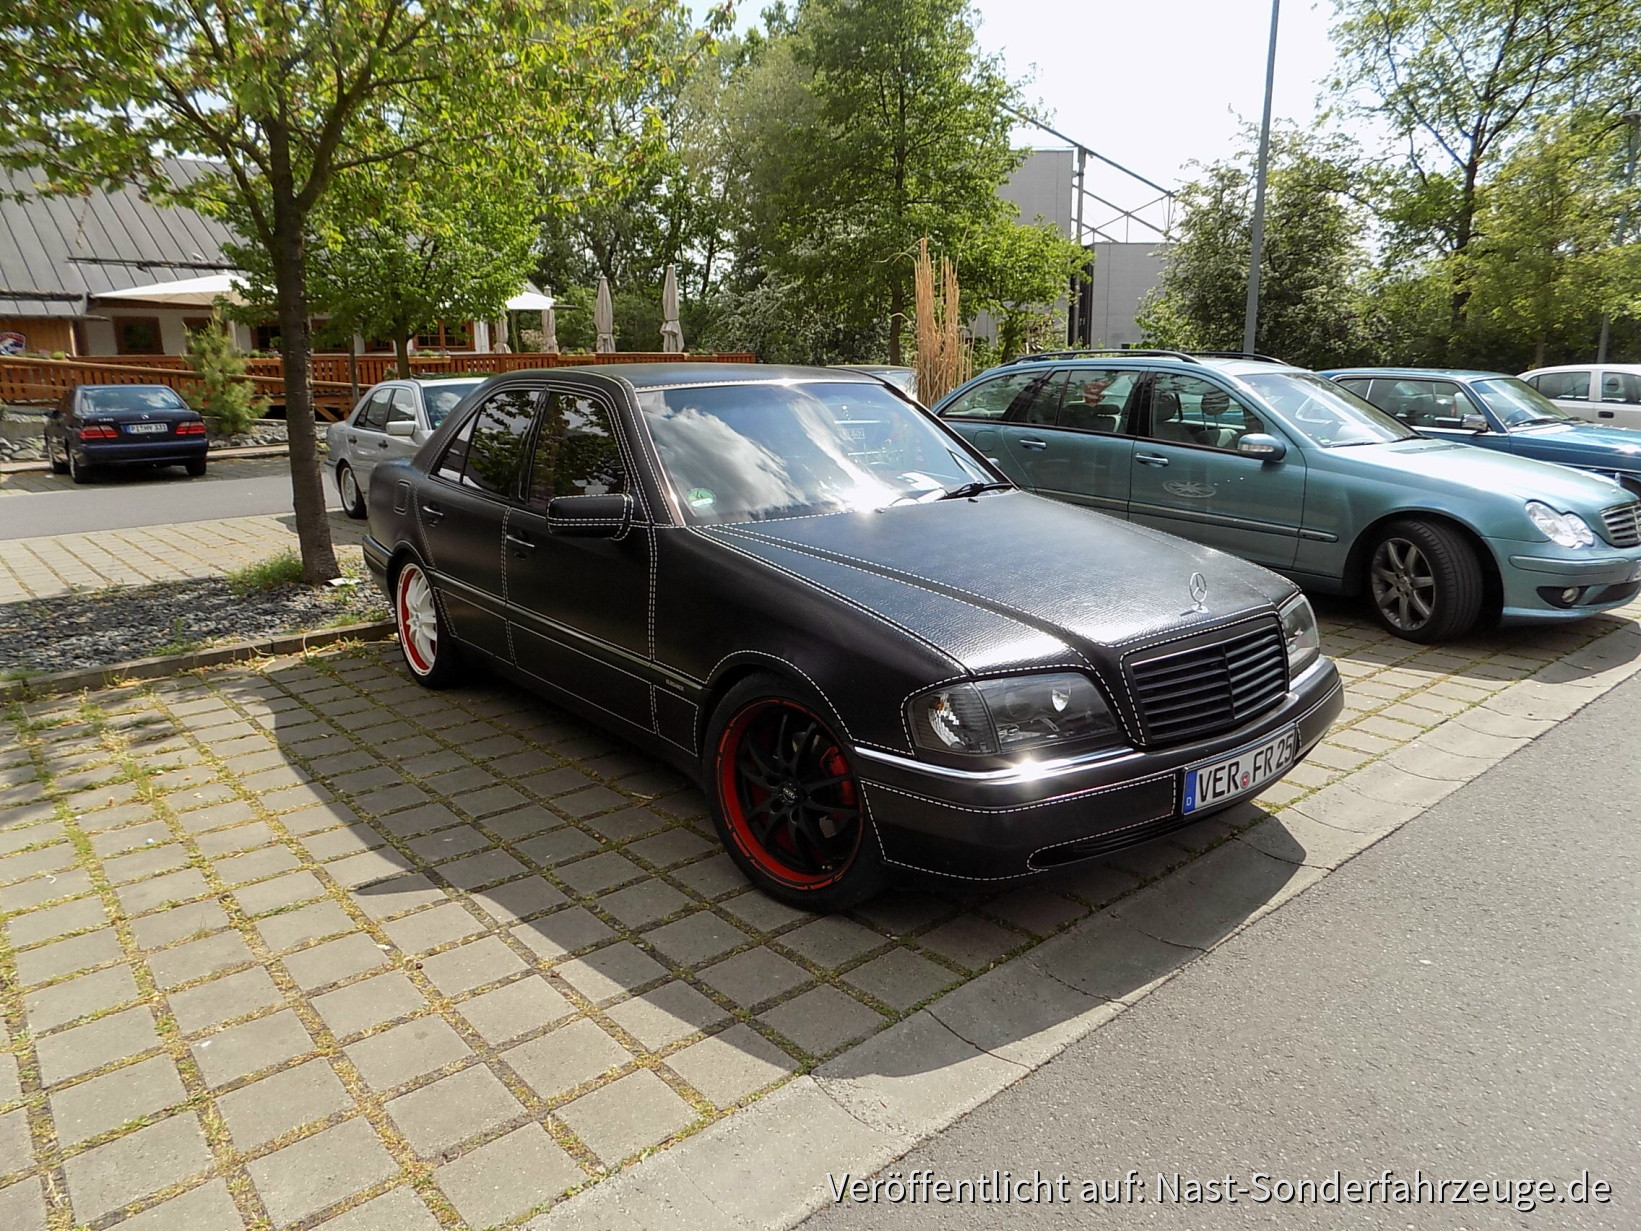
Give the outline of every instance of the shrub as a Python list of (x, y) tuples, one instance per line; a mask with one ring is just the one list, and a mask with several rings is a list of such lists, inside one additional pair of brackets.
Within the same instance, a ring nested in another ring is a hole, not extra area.
[(224, 580), (235, 594), (242, 596), (258, 591), (266, 592), (289, 585), (299, 584), (303, 578), (302, 558), (293, 551), (287, 550), (270, 559), (226, 573)]
[(223, 436), (244, 433), (260, 416), (266, 403), (254, 393), (252, 384), (246, 377), (245, 357), (235, 350), (228, 327), (215, 316), (207, 327), (190, 333), (185, 354), (198, 379), (186, 392), (187, 400), (206, 420), (213, 433)]

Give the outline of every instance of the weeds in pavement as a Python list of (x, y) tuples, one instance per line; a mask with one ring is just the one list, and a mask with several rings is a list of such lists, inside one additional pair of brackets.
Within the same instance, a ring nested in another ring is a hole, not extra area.
[(303, 576), (303, 566), (300, 558), (293, 550), (287, 550), (267, 560), (226, 573), (223, 580), (236, 595), (244, 596), (257, 591), (267, 592), (281, 587), (301, 583)]

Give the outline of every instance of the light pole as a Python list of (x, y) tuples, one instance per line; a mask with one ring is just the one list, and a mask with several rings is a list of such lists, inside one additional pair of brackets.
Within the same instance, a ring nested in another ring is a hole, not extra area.
[(1251, 251), (1242, 350), (1253, 353), (1255, 346), (1260, 296), (1260, 270), (1264, 237), (1264, 217), (1276, 53), (1277, 47), (1280, 0), (1272, 0), (1271, 22), (1262, 121), (1256, 171), (1255, 203), (1252, 222)]
[[(1641, 110), (1623, 113), (1622, 119), (1629, 125), (1625, 179), (1625, 192), (1616, 233), (1616, 244), (1621, 247), (1627, 240), (1630, 198), (1633, 191), (1638, 151), (1638, 138), (1641, 134)], [(1604, 312), (1599, 335), (1596, 363), (1602, 364), (1607, 363), (1611, 322), (1610, 313)]]

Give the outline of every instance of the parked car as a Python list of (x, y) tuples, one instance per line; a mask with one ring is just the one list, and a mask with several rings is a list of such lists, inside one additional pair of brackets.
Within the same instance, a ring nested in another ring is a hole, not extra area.
[(467, 660), (480, 660), (613, 730), (700, 780), (725, 847), (749, 879), (774, 896), (813, 910), (835, 910), (872, 894), (893, 872), (920, 872), (993, 885), (1151, 838), (1252, 794), (1286, 771), (1318, 741), (1342, 706), (1337, 672), (1321, 654), (1312, 609), (1290, 582), (1220, 553), (1021, 492), (941, 424), (871, 378), (838, 370), (690, 363), (519, 372), (493, 378), (458, 409), (411, 460), (379, 464), (371, 480), (365, 559), (390, 596), (409, 673), (430, 688), (453, 682)]
[(366, 515), (365, 493), (369, 486), (371, 472), (379, 461), (412, 457), (464, 397), (483, 382), (484, 377), (393, 379), (370, 387), (347, 418), (328, 427), (326, 434), (328, 454), (344, 511), (352, 518), (361, 519)]
[(1597, 365), (1569, 365), (1535, 369), (1521, 374), (1521, 378), (1563, 410), (1575, 417), (1604, 425), (1641, 430), (1641, 364), (1608, 364)]
[(1522, 379), (1498, 373), (1462, 370), (1367, 368), (1330, 370), (1322, 373), (1425, 436), (1470, 444), (1605, 475), (1641, 497), (1641, 433), (1595, 425), (1566, 413)]
[(945, 398), (935, 411), (1024, 487), (1215, 546), (1272, 568), (1317, 591), (1367, 596), (1378, 621), (1398, 636), (1429, 643), (1460, 635), (1486, 616), (1519, 623), (1577, 618), (1626, 603), (1641, 587), (1641, 503), (1610, 480), (1548, 464), (1425, 438), (1325, 377), (1269, 359), (1126, 351), (1032, 358), (983, 373)]
[(893, 365), (858, 364), (854, 365), (833, 365), (841, 369), (860, 372), (873, 376), (895, 387), (912, 399), (916, 400), (918, 396), (916, 372), (914, 368)]
[(134, 465), (183, 465), (191, 477), (204, 475), (207, 465), (208, 435), (204, 420), (176, 391), (165, 385), (79, 385), (65, 393), (48, 415), (44, 428), (44, 451), (54, 473), (69, 474), (75, 484), (87, 483), (103, 467)]

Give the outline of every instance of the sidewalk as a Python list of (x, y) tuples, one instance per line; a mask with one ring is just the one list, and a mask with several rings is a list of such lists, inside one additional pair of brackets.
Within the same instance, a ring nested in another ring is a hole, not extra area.
[[(297, 547), (293, 515), (285, 514), (225, 519), (0, 541), (0, 604), (63, 595), (78, 589), (93, 589), (219, 575)], [(349, 553), (356, 559), (364, 524), (333, 513), (330, 518), (333, 538), (339, 553)]]
[[(482, 1228), (519, 1223), (557, 1202), (547, 1224), (687, 1227), (782, 1224), (814, 1207), (814, 1168), (870, 1169), (1017, 1078), (1225, 935), (1326, 875), (1329, 869), (1634, 668), (1635, 625), (1617, 617), (1427, 649), (1389, 638), (1343, 609), (1324, 618), (1325, 643), (1348, 680), (1347, 712), (1310, 761), (1252, 806), (1087, 866), (999, 894), (893, 892), (844, 917), (808, 918), (752, 892), (714, 841), (701, 796), (675, 775), (545, 703), (497, 683), (432, 695), (407, 680), (390, 645), (30, 705), (0, 727), (0, 997), (9, 1043), (0, 1057), (0, 1226), (130, 1228)], [(1056, 983), (1034, 962), (1127, 961), (1116, 979), (1067, 966)], [(1169, 943), (1135, 913), (1155, 909), (1171, 893)]]

